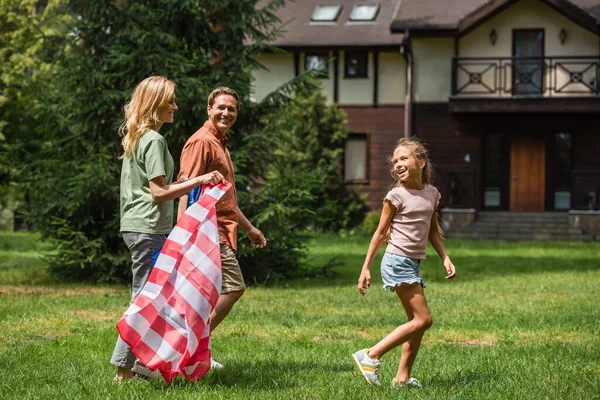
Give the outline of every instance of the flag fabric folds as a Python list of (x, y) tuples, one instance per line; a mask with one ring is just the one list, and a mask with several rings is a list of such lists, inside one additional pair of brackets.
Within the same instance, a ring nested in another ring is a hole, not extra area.
[(169, 235), (157, 259), (147, 283), (116, 325), (122, 339), (132, 347), (133, 354), (145, 365), (152, 370), (158, 370), (169, 384), (178, 373), (192, 381), (201, 378), (210, 368), (210, 313), (214, 309), (220, 293), (222, 280), (221, 257), (215, 205), (225, 192), (231, 188), (231, 183), (203, 187), (199, 200), (190, 206)]

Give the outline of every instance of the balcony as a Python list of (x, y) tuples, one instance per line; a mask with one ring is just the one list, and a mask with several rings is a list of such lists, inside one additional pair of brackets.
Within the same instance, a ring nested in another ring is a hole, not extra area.
[(592, 56), (569, 57), (518, 58), (512, 57), (488, 58), (465, 58), (455, 57), (452, 61), (452, 95), (450, 99), (450, 111), (456, 112), (600, 112), (600, 57)]

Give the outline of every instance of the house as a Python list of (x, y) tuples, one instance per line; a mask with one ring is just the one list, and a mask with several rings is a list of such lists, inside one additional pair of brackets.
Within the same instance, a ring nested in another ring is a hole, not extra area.
[(438, 174), (437, 185), (442, 194), (442, 206), (460, 222), (470, 221), (473, 212), (490, 211), (521, 212), (569, 212), (572, 226), (600, 234), (599, 198), (600, 187), (600, 0), (298, 0), (287, 4), (277, 12), (287, 32), (272, 44), (287, 50), (287, 54), (264, 54), (259, 60), (268, 70), (255, 72), (255, 97), (259, 100), (269, 92), (306, 69), (321, 69), (323, 89), (329, 100), (338, 104), (348, 115), (348, 127), (351, 133), (346, 144), (344, 165), (347, 183), (362, 185), (371, 207), (378, 208), (391, 182), (388, 159), (399, 137), (415, 135), (426, 141)]

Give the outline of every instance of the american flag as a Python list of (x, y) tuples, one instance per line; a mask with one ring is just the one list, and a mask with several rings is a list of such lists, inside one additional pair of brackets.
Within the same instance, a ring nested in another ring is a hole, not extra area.
[(132, 347), (133, 354), (145, 365), (152, 370), (158, 370), (169, 384), (178, 373), (192, 381), (200, 378), (210, 369), (210, 313), (214, 309), (220, 293), (222, 281), (221, 257), (215, 205), (225, 192), (231, 188), (231, 182), (214, 186), (205, 186), (198, 201), (189, 207), (169, 235), (158, 257), (147, 283), (117, 324), (121, 338)]

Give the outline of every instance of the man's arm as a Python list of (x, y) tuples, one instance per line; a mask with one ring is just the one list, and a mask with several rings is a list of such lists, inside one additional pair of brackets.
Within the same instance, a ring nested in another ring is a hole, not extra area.
[[(190, 143), (186, 143), (182, 151), (180, 159), (180, 170), (178, 179), (191, 179), (204, 174), (208, 163), (206, 149), (202, 141), (197, 140)], [(188, 198), (188, 194), (186, 193), (179, 198), (179, 203), (177, 211), (177, 222), (183, 215), (187, 207)]]
[(254, 245), (258, 248), (262, 248), (266, 246), (266, 239), (261, 231), (252, 225), (252, 223), (248, 220), (240, 209), (237, 207), (237, 213), (239, 225), (246, 233), (248, 237)]
[(188, 195), (187, 193), (179, 197), (178, 211), (177, 214), (177, 221), (179, 221), (184, 214), (187, 206), (188, 199)]

